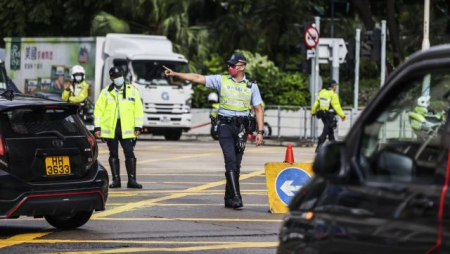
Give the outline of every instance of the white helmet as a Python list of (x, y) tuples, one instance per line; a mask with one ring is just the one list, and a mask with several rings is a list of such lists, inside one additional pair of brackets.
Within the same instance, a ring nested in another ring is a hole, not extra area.
[(430, 104), (430, 96), (428, 95), (424, 96), (422, 96), (418, 98), (417, 103), (417, 104), (419, 107), (428, 108), (428, 107)]
[(71, 74), (73, 75), (75, 73), (80, 73), (85, 74), (85, 71), (83, 67), (79, 65), (76, 65), (72, 67)]
[(218, 97), (217, 93), (213, 93), (215, 92), (211, 93), (208, 95), (208, 102), (211, 103), (218, 102)]

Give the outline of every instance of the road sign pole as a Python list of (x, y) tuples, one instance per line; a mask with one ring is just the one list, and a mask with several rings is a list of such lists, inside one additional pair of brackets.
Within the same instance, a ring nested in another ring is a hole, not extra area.
[(386, 73), (386, 21), (384, 20), (382, 20), (381, 37), (381, 71), (380, 86), (383, 86), (385, 81)]
[[(315, 86), (315, 58), (314, 56), (311, 60), (311, 67), (310, 84), (311, 102), (311, 111), (313, 107), (315, 102), (315, 93), (316, 95)], [(315, 142), (314, 131), (314, 124), (315, 118), (311, 118), (310, 128), (311, 141), (314, 142)]]
[[(354, 110), (353, 117), (350, 119), (354, 119), (358, 113), (358, 107), (359, 83), (359, 75), (360, 55), (360, 35), (361, 31), (360, 29), (356, 29), (355, 44), (355, 56), (354, 83)], [(350, 124), (353, 125), (353, 122)]]
[[(319, 77), (320, 73), (319, 68), (319, 42), (316, 46), (315, 50), (316, 52), (315, 59), (315, 63), (314, 70), (315, 68), (314, 88), (314, 94), (310, 95), (314, 97), (314, 101), (316, 99), (319, 87)], [(312, 131), (313, 135), (313, 140), (314, 142), (317, 138), (317, 119), (315, 118), (314, 117), (312, 121), (313, 123), (313, 127)], [(315, 23), (317, 31), (320, 33), (320, 17), (315, 17)]]
[[(332, 79), (334, 79), (339, 85), (339, 41), (337, 40), (333, 40), (332, 51)], [(339, 87), (336, 91), (336, 93), (339, 93)]]
[[(340, 49), (338, 40), (333, 40), (332, 49), (332, 79), (333, 79), (339, 84), (339, 49)], [(334, 135), (337, 139), (338, 135), (338, 128), (333, 128), (334, 134)], [(339, 94), (339, 85), (338, 87), (335, 93)]]

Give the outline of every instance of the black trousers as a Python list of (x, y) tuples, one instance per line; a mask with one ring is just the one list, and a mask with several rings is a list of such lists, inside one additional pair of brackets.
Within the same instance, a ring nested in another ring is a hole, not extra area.
[[(239, 125), (235, 122), (228, 123), (221, 123), (218, 135), (219, 142), (222, 149), (225, 164), (225, 168), (227, 172), (232, 171), (237, 172), (235, 173), (240, 174), (241, 163), (243, 156), (244, 152), (243, 151), (239, 153), (236, 148), (236, 143), (238, 138), (238, 134), (240, 130)], [(244, 136), (247, 138), (247, 135)]]
[(124, 139), (122, 138), (122, 134), (120, 120), (118, 120), (115, 131), (115, 138), (113, 139), (107, 139), (107, 143), (109, 150), (110, 154), (110, 158), (114, 158), (117, 159), (119, 158), (118, 149), (118, 145), (120, 141), (120, 143), (122, 148), (126, 159), (133, 159), (135, 158), (134, 153), (134, 147), (136, 143), (136, 140), (132, 138), (128, 139)]
[(334, 132), (334, 128), (336, 125), (336, 120), (337, 122), (335, 115), (330, 113), (327, 113), (321, 118), (324, 125), (322, 133), (319, 138), (319, 142), (320, 141), (324, 142), (328, 135), (328, 140), (330, 141), (334, 141), (335, 139)]

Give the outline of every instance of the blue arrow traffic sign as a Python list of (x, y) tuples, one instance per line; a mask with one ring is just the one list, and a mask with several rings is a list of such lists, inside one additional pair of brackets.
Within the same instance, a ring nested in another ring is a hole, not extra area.
[(312, 178), (307, 172), (300, 168), (291, 167), (283, 170), (277, 175), (275, 182), (275, 186), (276, 192), (280, 200), (286, 205), (288, 205), (290, 201), (299, 190), (304, 185)]

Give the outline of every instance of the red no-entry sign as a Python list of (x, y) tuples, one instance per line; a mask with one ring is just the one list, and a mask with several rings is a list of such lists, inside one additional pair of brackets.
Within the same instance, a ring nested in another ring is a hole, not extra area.
[(309, 49), (316, 47), (316, 46), (319, 42), (319, 33), (317, 29), (313, 26), (309, 26), (305, 31), (304, 38), (305, 44)]

